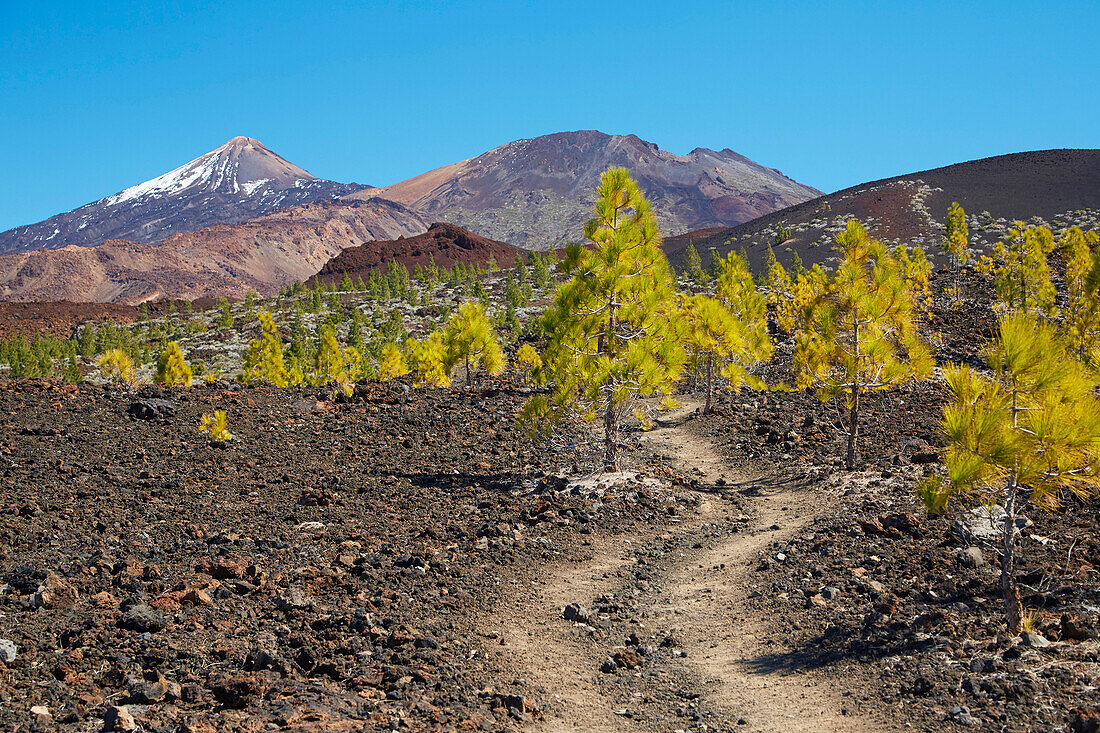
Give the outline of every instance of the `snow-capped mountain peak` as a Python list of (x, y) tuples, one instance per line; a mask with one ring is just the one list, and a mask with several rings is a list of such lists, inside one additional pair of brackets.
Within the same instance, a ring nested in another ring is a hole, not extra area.
[(174, 234), (192, 231), (211, 224), (234, 223), (280, 208), (344, 195), (367, 187), (356, 184), (342, 184), (320, 179), (283, 158), (253, 138), (239, 136), (171, 171), (102, 199), (36, 224), (19, 227), (0, 234), (0, 254), (48, 248), (55, 249), (70, 245), (95, 246), (108, 239), (129, 239), (145, 243), (157, 243)]
[(192, 189), (198, 191), (252, 195), (261, 186), (269, 183), (282, 188), (295, 187), (299, 180), (309, 181), (318, 180), (303, 169), (290, 163), (271, 151), (258, 141), (247, 137), (235, 137), (217, 148), (169, 172), (102, 200), (104, 205), (116, 205), (142, 198), (168, 196)]

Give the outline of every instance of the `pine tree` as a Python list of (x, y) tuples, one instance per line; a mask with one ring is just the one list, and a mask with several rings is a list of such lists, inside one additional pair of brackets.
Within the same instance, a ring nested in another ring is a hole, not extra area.
[(1018, 312), (1001, 317), (999, 338), (987, 349), (986, 360), (993, 374), (987, 376), (961, 364), (945, 370), (945, 378), (955, 399), (945, 407), (943, 429), (948, 445), (945, 458), (951, 492), (976, 496), (987, 506), (999, 501), (1003, 507), (1001, 583), (1009, 629), (1017, 632), (1021, 627), (1022, 607), (1016, 582), (1016, 519), (1021, 503), (1029, 502), (1045, 509), (1055, 509), (1066, 490), (1081, 496), (1095, 496), (1100, 490), (1100, 407), (1094, 391), (1100, 386), (1100, 377), (1073, 357), (1069, 345), (1056, 333), (1054, 327), (1030, 313)]
[(551, 272), (547, 257), (541, 256), (537, 253), (532, 253), (531, 271), (532, 281), (535, 288), (540, 289), (544, 289), (550, 284), (551, 278)]
[(336, 383), (344, 390), (346, 394), (351, 394), (348, 387), (349, 379), (347, 372), (347, 364), (343, 348), (337, 340), (334, 329), (330, 327), (323, 327), (320, 336), (320, 340), (315, 363), (315, 386), (321, 386)]
[(503, 353), (497, 336), (482, 304), (478, 303), (465, 303), (449, 320), (443, 332), (443, 338), (446, 348), (445, 366), (448, 373), (460, 362), (465, 365), (466, 383), (468, 387), (472, 385), (473, 368), (479, 365), (488, 373), (493, 375), (501, 373), (505, 367)]
[(340, 291), (345, 292), (355, 292), (355, 285), (346, 271), (344, 271), (340, 284)]
[(1100, 245), (1100, 238), (1095, 231), (1083, 232), (1077, 227), (1072, 227), (1061, 234), (1059, 243), (1066, 265), (1066, 280), (1067, 302), (1063, 311), (1064, 329), (1072, 347), (1084, 360), (1095, 364), (1100, 354)]
[(517, 373), (521, 376), (525, 385), (530, 385), (536, 383), (536, 375), (542, 364), (541, 357), (531, 344), (525, 342), (517, 350), (513, 364)]
[(405, 356), (395, 344), (388, 343), (383, 346), (378, 365), (378, 380), (385, 381), (410, 373)]
[(968, 248), (969, 233), (965, 212), (958, 202), (953, 202), (949, 208), (946, 219), (946, 239), (942, 246), (950, 256), (954, 271), (954, 282), (951, 294), (953, 301), (953, 307), (958, 307), (961, 297), (960, 274), (970, 256)]
[[(765, 281), (769, 279), (773, 268), (779, 264), (774, 252), (772, 245), (770, 243), (766, 246), (761, 267), (761, 279)], [(748, 261), (746, 256), (746, 263)]]
[(126, 383), (132, 386), (136, 383), (137, 379), (133, 361), (122, 349), (108, 349), (99, 359), (97, 365), (100, 371), (105, 378)]
[(915, 322), (915, 299), (904, 276), (904, 269), (885, 245), (869, 238), (863, 226), (854, 219), (849, 219), (845, 230), (835, 238), (843, 258), (834, 274), (818, 283), (819, 289), (805, 311), (805, 329), (796, 336), (795, 363), (801, 387), (816, 387), (822, 400), (844, 395), (849, 413), (849, 431), (846, 462), (848, 470), (854, 470), (856, 461), (860, 400), (864, 392), (883, 390), (899, 383), (926, 376), (934, 365), (929, 350), (918, 338)]
[(786, 269), (779, 262), (775, 262), (767, 272), (767, 302), (773, 306), (775, 310), (777, 324), (784, 332), (789, 334), (794, 331), (796, 324), (795, 297), (791, 279)]
[(86, 358), (90, 358), (96, 354), (96, 336), (91, 324), (86, 322), (81, 330), (79, 338), (79, 351), (80, 355)]
[(366, 365), (361, 350), (354, 346), (350, 345), (344, 348), (344, 353), (347, 365), (346, 372), (350, 383), (358, 381), (366, 376)]
[(1016, 222), (1016, 226), (1009, 230), (1007, 238), (995, 244), (992, 255), (983, 255), (977, 267), (978, 271), (994, 278), (998, 306), (1002, 311), (1021, 310), (1033, 310), (1048, 315), (1053, 313), (1056, 291), (1051, 279), (1047, 256), (1053, 250), (1054, 242), (1052, 232), (1046, 227), (1027, 226), (1024, 222)]
[(244, 381), (248, 384), (267, 382), (278, 387), (286, 387), (291, 379), (285, 364), (281, 339), (272, 315), (266, 310), (257, 315), (262, 328), (260, 338), (250, 340), (243, 367)]
[[(734, 317), (738, 323), (740, 346), (736, 357), (741, 365), (738, 369), (745, 370), (748, 366), (768, 359), (772, 352), (772, 344), (768, 331), (767, 308), (767, 297), (755, 285), (746, 261), (731, 252), (722, 262), (720, 273), (717, 280), (716, 298)], [(737, 385), (748, 380), (744, 377), (739, 377)]]
[(775, 239), (775, 244), (782, 244), (790, 240), (793, 236), (792, 230), (783, 223), (781, 222), (777, 225)]
[(805, 275), (807, 271), (801, 258), (797, 251), (793, 253), (791, 261), (790, 271), (796, 279), (800, 275)]
[(362, 350), (364, 345), (363, 324), (363, 315), (358, 307), (353, 307), (351, 311), (351, 315), (348, 336), (348, 344)]
[[(717, 279), (720, 275), (722, 271), (722, 258), (715, 247), (709, 248), (709, 256), (707, 272), (711, 279)], [(732, 241), (727, 240), (726, 245), (732, 247)]]
[(517, 254), (514, 260), (513, 267), (518, 283), (522, 285), (528, 283), (529, 271), (526, 258), (521, 254)]
[(234, 326), (234, 318), (231, 312), (229, 300), (223, 298), (216, 301), (221, 310), (221, 314), (215, 324), (221, 328), (226, 328)]
[(909, 291), (914, 300), (914, 316), (924, 322), (930, 317), (932, 310), (931, 276), (932, 266), (922, 248), (916, 247), (910, 249), (904, 245), (899, 244), (894, 247), (892, 253), (901, 270), (903, 278), (907, 281)]
[(192, 370), (185, 360), (178, 342), (170, 341), (165, 346), (160, 355), (154, 380), (156, 384), (189, 386), (192, 378)]
[(415, 387), (444, 387), (449, 386), (451, 382), (445, 362), (446, 350), (443, 334), (439, 331), (433, 331), (426, 340), (418, 341), (411, 338), (407, 340), (406, 345), (407, 363), (410, 370), (416, 373)]
[(763, 382), (751, 374), (748, 368), (770, 356), (771, 344), (766, 335), (766, 321), (763, 325), (764, 340), (753, 339), (752, 335), (761, 331), (759, 323), (743, 323), (717, 299), (702, 294), (683, 298), (680, 317), (683, 334), (680, 340), (687, 352), (689, 361), (705, 372), (705, 396), (704, 415), (711, 411), (716, 377), (720, 376), (728, 381), (734, 391), (746, 383), (755, 388), (763, 388)]
[(571, 415), (586, 421), (601, 417), (604, 425), (604, 469), (617, 471), (620, 463), (620, 425), (625, 416), (637, 406), (639, 397), (660, 393), (668, 396), (682, 371), (685, 356), (673, 324), (676, 314), (674, 281), (662, 251), (655, 218), (644, 196), (625, 168), (611, 168), (602, 174), (597, 193), (596, 216), (585, 225), (585, 234), (594, 247), (569, 246), (565, 266), (572, 278), (560, 287), (545, 321), (551, 338), (543, 356), (545, 373), (554, 386), (551, 395), (537, 395), (526, 405), (527, 418), (552, 421)]
[(77, 362), (75, 355), (70, 355), (62, 372), (62, 378), (65, 382), (72, 383), (79, 383), (83, 381), (83, 375)]
[(685, 253), (684, 263), (685, 273), (692, 282), (697, 285), (704, 285), (709, 279), (702, 267), (702, 261), (693, 243), (689, 243)]

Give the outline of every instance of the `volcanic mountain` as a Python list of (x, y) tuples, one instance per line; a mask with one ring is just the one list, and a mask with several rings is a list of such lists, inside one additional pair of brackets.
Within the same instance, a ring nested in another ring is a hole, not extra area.
[[(832, 234), (842, 228), (846, 219), (853, 216), (867, 225), (871, 235), (882, 240), (922, 246), (929, 254), (938, 257), (947, 208), (957, 200), (967, 212), (972, 246), (981, 249), (1000, 240), (1015, 219), (1046, 224), (1056, 229), (1076, 224), (1086, 228), (1100, 228), (1100, 150), (1061, 149), (1017, 153), (971, 161), (858, 185), (771, 213), (737, 227), (708, 229), (665, 239), (664, 248), (672, 263), (681, 265), (688, 245), (692, 243), (706, 264), (710, 248), (723, 255), (733, 249), (744, 248), (753, 267), (757, 269), (770, 242), (779, 261), (787, 262), (797, 252), (805, 264), (828, 261), (834, 254)], [(790, 230), (791, 238), (779, 243), (780, 230)]]
[(59, 250), (45, 250), (0, 256), (0, 300), (31, 301), (92, 301), (134, 304), (163, 298), (242, 297), (250, 290), (267, 294), (292, 281), (307, 279), (343, 249), (378, 239), (388, 240), (423, 232), (427, 224), (405, 206), (382, 199), (342, 202), (325, 199), (309, 204), (274, 211), (237, 224), (220, 224), (171, 237), (158, 246), (114, 239), (96, 247), (69, 246)]
[(109, 239), (125, 239), (143, 243), (159, 243), (174, 234), (194, 231), (208, 225), (235, 223), (284, 207), (337, 197), (367, 188), (359, 184), (344, 184), (320, 179), (286, 160), (252, 138), (235, 137), (223, 145), (172, 171), (108, 197), (38, 223), (17, 227), (0, 234), (0, 254), (62, 248), (70, 245), (95, 246)]
[(474, 158), (447, 165), (399, 183), (349, 194), (350, 199), (382, 197), (403, 203), (430, 220), (452, 222), (488, 237), (531, 249), (545, 249), (581, 239), (581, 226), (590, 217), (599, 175), (610, 166), (626, 166), (642, 188), (658, 216), (663, 234), (675, 234), (704, 227), (731, 226), (817, 196), (821, 193), (728, 149), (720, 151), (698, 148), (685, 155), (674, 155), (633, 135), (609, 135), (595, 130), (559, 133), (508, 143)]
[(425, 234), (388, 241), (379, 240), (346, 249), (327, 263), (306, 284), (312, 286), (318, 279), (328, 285), (340, 282), (345, 273), (354, 280), (359, 277), (368, 278), (371, 271), (392, 261), (397, 261), (411, 270), (417, 265), (426, 266), (433, 260), (439, 267), (452, 268), (456, 263), (484, 265), (493, 257), (502, 266), (508, 267), (521, 250), (508, 244), (487, 239), (451, 224), (433, 223)]

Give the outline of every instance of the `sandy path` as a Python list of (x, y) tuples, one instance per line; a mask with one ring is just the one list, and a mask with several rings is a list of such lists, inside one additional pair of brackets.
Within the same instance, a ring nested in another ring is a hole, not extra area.
[[(766, 476), (755, 482), (764, 495), (753, 498), (753, 520), (745, 531), (724, 535), (710, 550), (683, 550), (661, 583), (664, 589), (647, 609), (654, 626), (676, 629), (687, 656), (683, 661), (702, 682), (701, 694), (709, 707), (721, 711), (731, 725), (744, 718), (740, 731), (881, 731), (881, 725), (842, 713), (845, 690), (857, 691), (858, 682), (793, 671), (773, 662), (787, 649), (770, 641), (766, 621), (753, 613), (747, 602), (749, 567), (768, 544), (795, 535), (821, 511), (821, 500), (807, 491), (768, 488)], [(525, 677), (528, 683), (549, 691), (541, 720), (533, 728), (542, 731), (638, 731), (638, 723), (614, 714), (616, 703), (606, 697), (599, 686), (599, 663), (607, 654), (607, 646), (562, 619), (562, 608), (573, 601), (587, 603), (600, 594), (613, 592), (625, 582), (624, 568), (634, 561), (633, 550), (652, 537), (633, 536), (592, 540), (591, 560), (583, 564), (565, 563), (548, 569), (527, 588), (518, 588), (503, 603), (500, 615), (486, 623), (503, 637), (497, 663)], [(734, 485), (745, 480), (726, 466), (707, 439), (689, 433), (682, 423), (697, 405), (693, 404), (664, 417), (645, 438), (657, 452), (665, 452), (685, 470), (698, 469), (704, 481), (713, 485), (720, 477)], [(736, 511), (732, 504), (717, 495), (706, 496), (696, 516), (666, 530), (685, 540), (680, 547), (690, 548), (702, 523), (719, 521)], [(686, 721), (676, 719), (669, 711), (668, 729), (684, 728)]]
[[(881, 726), (843, 714), (845, 686), (813, 675), (790, 671), (772, 661), (786, 649), (771, 643), (766, 623), (748, 608), (748, 568), (758, 559), (758, 553), (770, 544), (796, 535), (823, 510), (821, 498), (806, 490), (769, 488), (766, 477), (754, 483), (764, 492), (754, 499), (753, 519), (748, 530), (724, 537), (714, 548), (676, 564), (667, 583), (669, 603), (654, 610), (666, 626), (678, 626), (688, 658), (706, 685), (704, 695), (711, 703), (746, 722), (746, 730), (779, 731), (860, 731), (881, 730)], [(739, 483), (705, 438), (687, 433), (674, 414), (648, 436), (658, 450), (663, 449), (684, 467), (700, 469), (707, 484), (723, 478)], [(728, 503), (716, 498), (714, 511), (729, 512)]]

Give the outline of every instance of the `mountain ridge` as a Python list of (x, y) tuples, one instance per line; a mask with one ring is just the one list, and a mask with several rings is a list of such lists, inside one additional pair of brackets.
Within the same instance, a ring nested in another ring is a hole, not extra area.
[(254, 138), (239, 136), (173, 170), (103, 198), (36, 223), (19, 226), (0, 233), (0, 255), (70, 246), (97, 246), (110, 239), (123, 239), (148, 244), (158, 244), (174, 234), (195, 231), (209, 225), (237, 223), (279, 208), (342, 196), (365, 188), (362, 184), (346, 184), (320, 179), (275, 153)]
[(671, 234), (701, 227), (739, 223), (822, 193), (727, 148), (719, 151), (699, 147), (684, 155), (672, 154), (635, 135), (609, 135), (596, 130), (580, 130), (512, 141), (469, 159), (448, 164), (398, 183), (348, 194), (346, 198), (364, 200), (379, 196), (406, 204), (432, 221), (446, 220), (487, 237), (530, 249), (544, 249), (577, 239), (583, 222), (589, 217), (600, 173), (613, 165), (626, 166), (644, 190), (657, 215), (663, 231)]

